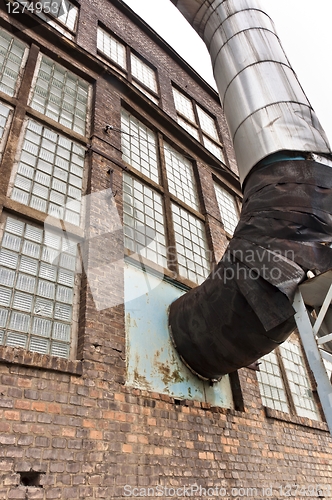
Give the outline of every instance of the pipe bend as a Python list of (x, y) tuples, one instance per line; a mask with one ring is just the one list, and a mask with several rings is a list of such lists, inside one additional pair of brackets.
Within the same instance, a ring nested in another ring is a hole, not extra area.
[[(218, 89), (233, 142), (241, 181), (244, 189), (244, 203), (239, 223), (223, 258), (204, 283), (177, 300), (170, 307), (169, 323), (171, 336), (181, 357), (193, 371), (203, 377), (213, 379), (252, 363), (284, 341), (295, 327), (292, 303), (295, 290), (310, 268), (322, 272), (332, 268), (332, 251), (329, 246), (332, 241), (332, 168), (307, 159), (311, 153), (331, 155), (331, 150), (324, 132), (283, 50), (273, 24), (263, 10), (259, 0), (171, 0), (208, 45)], [(287, 159), (283, 162), (278, 155)]]
[(332, 243), (332, 179), (330, 167), (308, 160), (288, 160), (262, 166), (252, 172), (245, 186), (243, 208), (240, 220), (224, 256), (204, 283), (181, 297), (171, 304), (169, 318), (170, 334), (181, 357), (194, 372), (205, 378), (214, 379), (250, 364), (269, 352), (286, 339), (295, 328), (294, 313), (292, 302), (297, 287), (305, 278), (307, 270), (314, 269), (323, 272), (332, 267), (332, 249), (326, 245)]

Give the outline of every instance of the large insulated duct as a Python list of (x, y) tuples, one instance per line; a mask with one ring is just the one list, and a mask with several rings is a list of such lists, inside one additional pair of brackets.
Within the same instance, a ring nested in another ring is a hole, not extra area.
[(205, 42), (210, 53), (221, 101), (233, 140), (240, 176), (244, 191), (243, 208), (238, 226), (223, 258), (204, 283), (181, 297), (171, 305), (169, 318), (170, 332), (175, 345), (184, 362), (196, 373), (205, 378), (214, 379), (254, 362), (286, 339), (295, 327), (292, 303), (297, 285), (305, 279), (307, 270), (322, 272), (332, 267), (332, 215), (332, 157), (327, 138), (288, 61), (270, 18), (264, 11), (258, 0), (172, 0)]

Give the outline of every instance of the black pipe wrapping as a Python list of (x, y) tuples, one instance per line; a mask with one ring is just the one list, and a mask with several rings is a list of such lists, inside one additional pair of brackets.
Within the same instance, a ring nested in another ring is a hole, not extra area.
[(322, 272), (332, 268), (332, 250), (329, 245), (332, 241), (332, 170), (328, 166), (309, 160), (295, 160), (275, 163), (252, 170), (245, 185), (242, 213), (237, 227), (223, 258), (202, 285), (193, 289), (171, 304), (169, 319), (170, 334), (178, 352), (186, 364), (198, 375), (208, 379), (214, 379), (248, 365), (270, 352), (287, 338), (295, 328), (294, 311), (292, 304), (297, 286), (306, 279), (306, 271), (311, 270)]

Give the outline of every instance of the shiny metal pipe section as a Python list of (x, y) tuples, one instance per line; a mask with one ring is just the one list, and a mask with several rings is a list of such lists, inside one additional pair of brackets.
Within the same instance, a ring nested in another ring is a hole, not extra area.
[(284, 53), (271, 21), (261, 8), (257, 0), (172, 0), (204, 40), (210, 52), (223, 107), (232, 134), (244, 195), (241, 218), (223, 258), (203, 284), (184, 295), (171, 304), (169, 318), (170, 335), (183, 361), (199, 376), (212, 380), (252, 363), (284, 341), (295, 328), (293, 298), (299, 283), (305, 280), (307, 271), (323, 272), (332, 268), (332, 171), (329, 165), (330, 149), (324, 133)]
[(331, 153), (327, 138), (285, 54), (275, 30), (273, 23), (258, 0), (171, 0), (205, 42), (210, 53), (215, 77), (225, 115), (232, 137), (239, 170), (240, 179), (242, 183), (252, 168), (267, 156), (282, 150), (324, 153)]

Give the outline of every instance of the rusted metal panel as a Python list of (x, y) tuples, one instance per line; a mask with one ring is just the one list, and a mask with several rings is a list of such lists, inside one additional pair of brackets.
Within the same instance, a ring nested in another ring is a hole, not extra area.
[(167, 394), (176, 398), (187, 399), (193, 399), (224, 407), (233, 407), (232, 395), (228, 376), (223, 377), (220, 381), (212, 386), (195, 376), (183, 363), (171, 342), (168, 331), (168, 312), (169, 304), (185, 292), (163, 279), (163, 275), (148, 273), (126, 262), (125, 267), (125, 305), (127, 349), (127, 384), (139, 388)]

